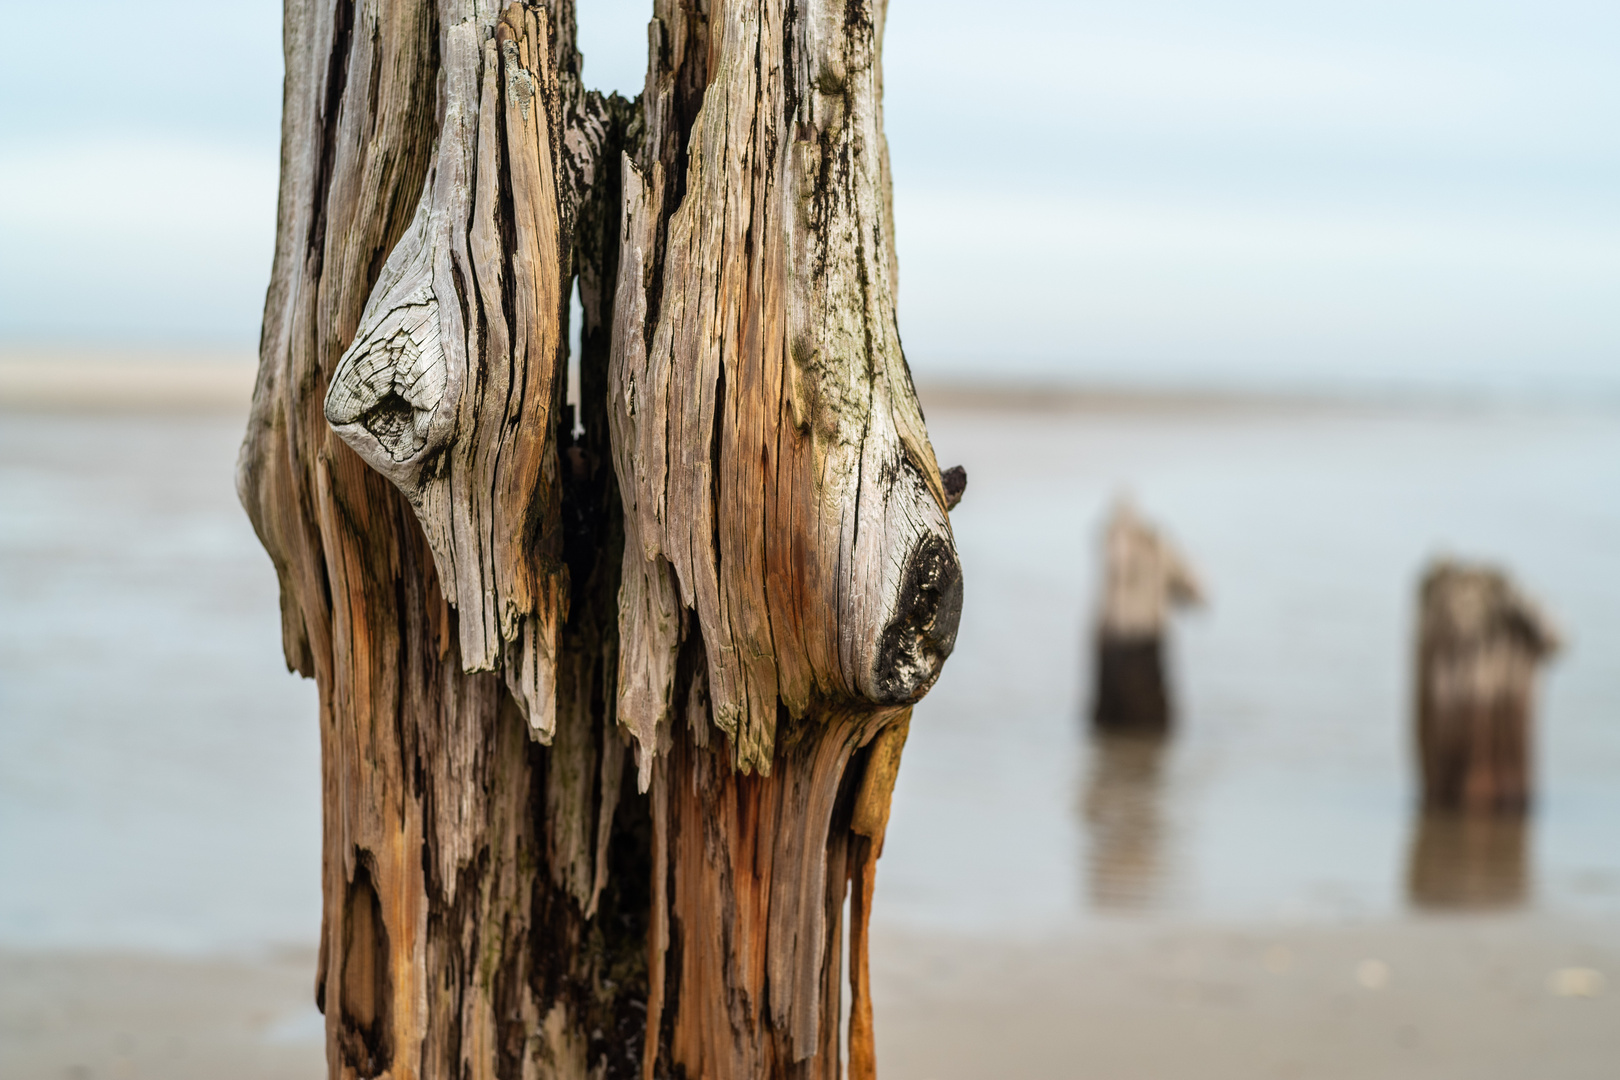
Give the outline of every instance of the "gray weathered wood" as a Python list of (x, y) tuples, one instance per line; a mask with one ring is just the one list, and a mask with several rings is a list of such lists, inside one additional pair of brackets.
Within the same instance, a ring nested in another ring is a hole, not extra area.
[[(887, 151), (881, 128), (881, 5), (820, 3), (729, 7), (661, 1), (655, 8), (641, 152), (624, 161), (624, 219), (610, 381), (615, 457), (626, 520), (620, 607), (619, 719), (636, 738), (641, 786), (654, 792), (655, 845), (668, 864), (670, 924), (657, 932), (652, 968), (665, 976), (647, 1049), (690, 1075), (754, 1077), (813, 1062), (814, 1075), (837, 1075), (838, 965), (845, 880), (856, 876), (865, 892), (851, 934), (863, 946), (872, 872), (861, 832), (850, 832), (847, 778), (872, 756), (860, 748), (930, 688), (954, 642), (962, 589), (942, 482), (898, 341)], [(863, 962), (851, 966), (862, 1023), (852, 1029), (851, 1061), (872, 1061)], [(678, 966), (665, 968), (666, 933), (685, 926)], [(699, 987), (730, 986), (723, 1011)]]
[[(714, 719), (733, 740), (740, 767), (769, 769), (779, 700), (796, 720), (825, 697), (905, 704), (927, 691), (953, 641), (961, 583), (946, 520), (946, 498), (899, 345), (895, 322), (885, 145), (879, 125), (878, 35), (870, 16), (850, 18), (845, 6), (809, 4), (778, 34), (771, 6), (717, 9), (700, 42), (657, 41), (669, 64), (696, 63), (685, 50), (702, 44), (713, 63), (685, 152), (659, 137), (678, 107), (681, 68), (653, 69), (646, 94), (646, 160), (625, 170), (626, 248), (643, 251), (661, 234), (662, 251), (621, 262), (614, 395), (622, 492), (636, 519), (625, 580), (646, 579), (626, 597), (627, 637), (646, 641), (647, 655), (671, 653), (667, 577), (703, 627)], [(620, 695), (632, 730), (650, 731), (668, 711), (669, 690), (631, 682)], [(690, 20), (682, 7), (655, 19), (655, 34), (671, 35)], [(679, 206), (667, 202), (670, 176), (685, 167)], [(625, 680), (645, 674), (624, 664)]]

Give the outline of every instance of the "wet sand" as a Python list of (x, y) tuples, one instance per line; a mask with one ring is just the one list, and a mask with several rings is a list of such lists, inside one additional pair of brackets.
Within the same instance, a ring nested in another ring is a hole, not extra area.
[(10, 1080), (311, 1080), (324, 1075), (321, 1020), (312, 1003), (314, 956), (310, 951), (260, 959), (180, 959), (137, 954), (0, 952), (0, 1075)]
[(1177, 925), (1122, 926), (1082, 937), (1016, 944), (981, 940), (887, 936), (875, 959), (880, 1063), (885, 1080), (943, 1080), (1087, 1077), (1111, 1080), (1253, 1080), (1257, 1077), (1512, 1080), (1611, 1077), (1620, 1054), (1620, 995), (1564, 996), (1572, 990), (1594, 992), (1598, 984), (1588, 971), (1620, 973), (1620, 926), (1486, 918), (1338, 927), (1223, 929)]
[[(959, 1080), (1082, 1077), (1128, 1080), (1300, 1078), (1571, 1080), (1612, 1076), (1620, 1055), (1620, 991), (1592, 975), (1620, 976), (1620, 923), (1481, 917), (1336, 927), (1222, 928), (1127, 922), (1071, 937), (1028, 942), (879, 930), (873, 948), (880, 1072), (885, 1080)], [(0, 1074), (11, 1080), (119, 1078), (295, 1080), (323, 1076), (321, 1019), (310, 1003), (313, 957), (301, 953), (260, 960), (181, 960), (129, 955), (0, 953)]]

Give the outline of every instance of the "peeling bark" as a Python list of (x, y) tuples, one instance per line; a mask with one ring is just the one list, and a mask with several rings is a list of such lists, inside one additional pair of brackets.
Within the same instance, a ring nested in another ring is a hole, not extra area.
[[(930, 688), (954, 642), (962, 586), (947, 516), (965, 481), (937, 468), (898, 341), (887, 155), (881, 129), (881, 6), (657, 0), (646, 91), (635, 105), (581, 88), (570, 0), (496, 7), (467, 0), (287, 0), (282, 189), (258, 383), (239, 473), (240, 495), (280, 576), (287, 663), (319, 684), (323, 782), (323, 921), (318, 984), (332, 1077), (839, 1076), (839, 976), (849, 902), (852, 1076), (874, 1074), (865, 927), (909, 705)], [(565, 404), (569, 293), (577, 276), (584, 315), (578, 413)]]

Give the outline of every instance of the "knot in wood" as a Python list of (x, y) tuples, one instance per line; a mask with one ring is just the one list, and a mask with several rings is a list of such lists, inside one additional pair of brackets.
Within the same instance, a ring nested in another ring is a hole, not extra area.
[(437, 305), (430, 297), (418, 297), (388, 313), (369, 334), (357, 340), (341, 359), (324, 403), (327, 421), (340, 431), (355, 424), (367, 431), (392, 461), (403, 463), (420, 454), (428, 444), (433, 414), (443, 399), (446, 380), (445, 361), (440, 341)]

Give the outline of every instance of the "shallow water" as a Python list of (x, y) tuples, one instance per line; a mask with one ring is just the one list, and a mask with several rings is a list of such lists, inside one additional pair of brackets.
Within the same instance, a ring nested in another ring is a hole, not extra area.
[[(970, 490), (953, 517), (967, 588), (958, 648), (935, 690), (916, 710), (884, 861), (879, 910), (889, 920), (961, 927), (1032, 930), (1122, 914), (1241, 920), (1386, 917), (1409, 911), (1520, 907), (1570, 913), (1620, 910), (1620, 620), (1620, 418), (1611, 413), (1217, 409), (1074, 414), (933, 409), (929, 427), (942, 464), (966, 463)], [(1460, 830), (1416, 816), (1408, 704), (1416, 580), (1426, 559), (1439, 551), (1500, 561), (1552, 612), (1571, 642), (1544, 678), (1538, 770), (1540, 804), (1528, 826)], [(1126, 489), (1183, 547), (1203, 575), (1212, 604), (1178, 620), (1172, 652), (1179, 730), (1163, 745), (1091, 741), (1085, 724), (1099, 525), (1114, 494)]]
[(192, 951), (307, 942), (319, 933), (319, 756), (313, 685), (288, 674), (282, 661), (274, 573), (234, 496), (234, 462), (244, 423), (238, 416), (57, 416), (0, 413), (0, 868), (0, 945), (114, 947)]
[[(913, 723), (881, 874), (876, 916), (894, 925), (1030, 933), (1142, 916), (1185, 921), (1374, 918), (1474, 904), (1572, 914), (1620, 910), (1620, 595), (1620, 418), (1611, 413), (1219, 410), (1058, 413), (931, 409), (929, 426), (943, 464), (965, 463), (971, 488), (954, 517), (968, 592), (957, 652)], [(216, 950), (311, 942), (318, 931), (319, 784), (313, 689), (281, 664), (274, 575), (235, 500), (231, 477), (242, 424), (236, 416), (0, 416), (0, 945)], [(1439, 549), (1502, 560), (1558, 618), (1572, 645), (1549, 669), (1542, 696), (1541, 804), (1526, 829), (1469, 837), (1415, 820), (1406, 710), (1412, 592), (1423, 560)], [(1181, 716), (1166, 744), (1092, 744), (1082, 720), (1090, 664), (1083, 647), (1095, 576), (1095, 533), (1110, 497), (1124, 485), (1176, 537), (1204, 575), (1212, 605), (1179, 621), (1172, 657)]]

